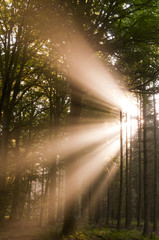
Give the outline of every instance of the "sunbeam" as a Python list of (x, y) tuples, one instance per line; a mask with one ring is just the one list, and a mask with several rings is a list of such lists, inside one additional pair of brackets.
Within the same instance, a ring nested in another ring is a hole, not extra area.
[[(122, 108), (122, 102), (119, 100), (125, 98), (125, 93), (120, 88), (115, 81), (111, 73), (107, 70), (103, 63), (99, 61), (99, 60), (95, 55), (93, 50), (82, 36), (76, 32), (72, 37), (69, 45), (65, 48), (66, 60), (68, 66), (68, 76), (71, 77), (72, 82), (78, 86), (82, 91), (86, 91), (93, 95), (94, 98), (100, 100), (102, 104), (106, 105), (108, 103), (118, 108)], [(116, 81), (120, 81), (120, 76)]]
[[(99, 239), (103, 238), (116, 239), (118, 234), (129, 239), (137, 239), (141, 237), (140, 232), (128, 231), (136, 225), (139, 231), (143, 226), (144, 232), (144, 237), (151, 232), (156, 238), (158, 231), (159, 177), (159, 153), (157, 148), (159, 140), (159, 94), (158, 47), (159, 27), (158, 23), (159, 9), (158, 1), (126, 1), (56, 0), (1, 0), (0, 5), (0, 143), (0, 239)], [(24, 227), (18, 227), (17, 222), (24, 222)], [(34, 233), (34, 225), (39, 225), (36, 229), (37, 237)], [(30, 231), (27, 230), (30, 222)], [(123, 233), (117, 230), (124, 229)], [(83, 224), (85, 228), (83, 233)]]
[(64, 157), (68, 157), (70, 155), (80, 151), (96, 143), (103, 141), (103, 143), (107, 141), (118, 134), (119, 132), (119, 127), (117, 124), (101, 123), (92, 123), (90, 124), (83, 124), (74, 126), (74, 125), (67, 128), (65, 128), (65, 132), (64, 136), (52, 140), (49, 144), (50, 145), (46, 145), (45, 150), (48, 154), (48, 160), (49, 158), (52, 162), (53, 160), (53, 155), (54, 157), (57, 153), (61, 155), (61, 153)]
[[(101, 122), (97, 119), (90, 120), (83, 124), (78, 123), (65, 128), (63, 136), (54, 139), (45, 147), (45, 151), (47, 151), (48, 158), (51, 164), (57, 159), (57, 153), (60, 158), (65, 159), (65, 165), (67, 169), (69, 166), (69, 175), (66, 176), (67, 193), (66, 200), (66, 208), (70, 208), (72, 201), (78, 194), (78, 183), (87, 187), (98, 179), (104, 168), (116, 157), (119, 161), (120, 141), (120, 131), (119, 112), (122, 111), (123, 115), (123, 122), (122, 126), (123, 138), (123, 148), (125, 146), (126, 136), (125, 131), (133, 127), (134, 134), (136, 127), (136, 119), (137, 113), (136, 103), (133, 96), (129, 94), (126, 90), (120, 88), (116, 82), (121, 80), (119, 76), (115, 74), (118, 79), (114, 79), (113, 75), (107, 70), (105, 65), (98, 59), (91, 48), (80, 34), (75, 33), (68, 46), (65, 44), (65, 49), (61, 49), (66, 56), (66, 63), (64, 70), (67, 74), (72, 84), (76, 86), (76, 91), (74, 94), (86, 93), (91, 96), (92, 103), (98, 103), (99, 106), (116, 109), (116, 114), (118, 111), (118, 116), (114, 115), (118, 120), (114, 119), (111, 119)], [(114, 176), (118, 169), (117, 164), (114, 164), (109, 174), (109, 178)], [(98, 193), (107, 185), (108, 177), (107, 177), (100, 187)], [(127, 123), (126, 120), (126, 114), (127, 116)], [(91, 177), (91, 183), (89, 180)]]
[(89, 182), (90, 176), (93, 183), (103, 170), (118, 153), (119, 151), (120, 146), (119, 139), (119, 135), (115, 136), (117, 137), (112, 138), (112, 140), (107, 143), (100, 144), (100, 146), (97, 146), (94, 150), (90, 149), (88, 153), (87, 152), (82, 154), (82, 156), (79, 155), (75, 163), (74, 162), (72, 166), (72, 170), (71, 174), (67, 180), (70, 187), (69, 194), (69, 201), (74, 196), (72, 195), (76, 195), (78, 190), (77, 189), (78, 182), (79, 180), (80, 184), (84, 185), (87, 187), (89, 186)]

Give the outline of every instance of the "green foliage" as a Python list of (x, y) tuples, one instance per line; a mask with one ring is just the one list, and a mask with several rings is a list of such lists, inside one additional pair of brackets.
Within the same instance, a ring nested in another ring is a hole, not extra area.
[[(127, 229), (120, 230), (104, 228), (100, 228), (90, 227), (89, 228), (85, 228), (83, 236), (87, 237), (82, 239), (97, 239), (114, 240), (147, 240), (151, 239), (155, 240), (159, 240), (159, 237), (155, 235), (151, 234), (147, 236), (143, 236), (142, 232), (137, 230), (125, 230)], [(79, 239), (81, 239), (80, 237)], [(82, 234), (81, 235), (82, 237)]]
[(85, 240), (89, 240), (90, 239), (88, 235), (82, 232), (80, 232), (76, 231), (75, 233), (69, 236), (69, 239), (72, 240), (70, 239), (74, 240), (72, 239)]
[(112, 230), (114, 231), (111, 231), (109, 235), (105, 236), (106, 239), (119, 240), (125, 239), (123, 240), (130, 239), (140, 239), (141, 233), (135, 230), (131, 231), (125, 230), (120, 231), (116, 230)]
[(50, 240), (54, 239), (61, 240), (75, 240), (73, 239), (82, 240), (90, 240), (90, 237), (87, 235), (85, 233), (76, 231), (75, 233), (68, 236), (61, 236), (61, 235), (54, 232), (55, 231), (48, 230), (43, 233), (39, 234), (38, 240)]

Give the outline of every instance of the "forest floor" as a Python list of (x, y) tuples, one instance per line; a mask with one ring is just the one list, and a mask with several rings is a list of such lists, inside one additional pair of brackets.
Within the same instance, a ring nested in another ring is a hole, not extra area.
[(149, 236), (145, 237), (143, 236), (141, 231), (135, 230), (128, 230), (124, 229), (119, 231), (119, 230), (112, 229), (106, 228), (105, 227), (101, 228), (93, 226), (89, 226), (77, 231), (73, 234), (66, 237), (67, 236), (60, 236), (59, 231), (55, 231), (55, 229), (52, 229), (48, 227), (40, 227), (36, 225), (38, 224), (30, 224), (26, 222), (24, 223), (25, 222), (21, 223), (13, 223), (7, 224), (4, 226), (0, 228), (0, 240), (159, 240), (159, 236), (157, 236), (150, 234)]
[(41, 234), (42, 230), (42, 229), (34, 224), (29, 224), (26, 222), (21, 223), (17, 222), (15, 223), (7, 223), (2, 227), (0, 229), (0, 240), (37, 240), (38, 233), (39, 234)]

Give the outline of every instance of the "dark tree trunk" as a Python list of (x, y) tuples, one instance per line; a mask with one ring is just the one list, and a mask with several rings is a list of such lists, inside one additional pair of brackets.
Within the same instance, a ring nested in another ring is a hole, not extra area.
[[(128, 179), (129, 183), (129, 191), (128, 196), (129, 194), (128, 205), (129, 210), (128, 221), (128, 227), (132, 226), (131, 225), (132, 217), (132, 157), (133, 153), (132, 155), (133, 145), (133, 138), (132, 129), (132, 125), (130, 125), (130, 150), (129, 165), (129, 181)], [(132, 121), (132, 117), (130, 115), (130, 122)]]
[(147, 147), (147, 124), (146, 107), (146, 101), (144, 97), (143, 102), (143, 117), (144, 121), (143, 126), (143, 142), (144, 160), (144, 232), (143, 230), (144, 235), (147, 235), (149, 232), (149, 191), (148, 184), (149, 180), (148, 173), (148, 164)]
[(98, 190), (96, 191), (95, 200), (95, 214), (94, 219), (96, 224), (98, 224), (100, 219), (100, 199), (99, 194), (100, 194)]
[[(111, 216), (111, 223), (113, 227), (115, 223), (116, 219), (117, 220), (116, 216), (117, 216), (116, 212), (117, 214), (117, 207), (116, 194), (116, 190), (115, 192), (116, 188), (116, 185), (114, 181), (113, 181), (111, 185), (112, 191), (109, 191), (109, 193), (111, 201), (111, 213), (110, 218)], [(111, 190), (110, 187), (109, 189)]]
[(83, 190), (81, 198), (81, 217), (84, 218), (85, 217), (86, 203), (87, 195), (86, 191), (86, 187), (84, 186), (83, 185)]
[(141, 141), (141, 114), (142, 110), (141, 105), (141, 98), (140, 100), (139, 108), (138, 121), (138, 157), (139, 167), (138, 171), (139, 179), (138, 185), (139, 183), (138, 192), (138, 198), (137, 215), (137, 227), (140, 227), (141, 226), (142, 210), (142, 162)]
[(9, 131), (10, 115), (8, 107), (8, 102), (9, 102), (8, 98), (8, 94), (6, 94), (4, 102), (3, 110), (2, 123), (2, 132), (0, 146), (0, 225), (3, 224), (4, 220), (5, 212), (7, 204), (7, 197), (6, 180), (6, 169), (7, 165), (8, 149), (8, 143)]
[(19, 138), (20, 134), (19, 130), (17, 130), (16, 137), (16, 147), (15, 151), (16, 165), (16, 169), (14, 185), (13, 196), (11, 209), (10, 218), (11, 221), (15, 221), (17, 218), (17, 213), (19, 200), (20, 194), (20, 171), (21, 173), (20, 164), (21, 164), (20, 161), (20, 144), (19, 140), (20, 140)]
[(125, 226), (128, 227), (129, 225), (129, 219), (130, 215), (129, 210), (130, 210), (129, 205), (129, 199), (130, 201), (129, 196), (129, 166), (128, 151), (128, 125), (127, 112), (126, 115), (126, 211)]
[[(56, 141), (56, 143), (54, 143), (54, 147), (55, 151), (53, 155), (52, 159), (50, 159), (51, 163), (50, 170), (50, 175), (49, 194), (49, 209), (48, 220), (49, 224), (54, 224), (56, 220), (56, 187), (57, 169), (57, 165), (58, 143), (58, 129), (60, 121), (60, 111), (58, 91), (57, 80), (55, 76), (55, 84), (56, 84), (55, 88), (57, 89), (57, 94), (53, 93), (52, 80), (52, 78), (50, 82), (50, 94), (49, 98), (50, 104), (50, 124), (49, 129), (50, 143), (54, 138)], [(53, 100), (53, 95), (55, 95), (54, 98), (56, 97), (56, 99), (54, 99)]]
[(153, 96), (154, 115), (154, 207), (153, 212), (154, 210), (153, 217), (153, 232), (157, 233), (157, 210), (158, 210), (157, 206), (158, 192), (157, 194), (158, 182), (158, 178), (157, 174), (158, 172), (158, 168), (157, 151), (157, 136), (156, 132), (157, 128), (156, 117), (156, 108), (155, 93)]
[(63, 168), (62, 170), (60, 165), (59, 168), (59, 174), (58, 189), (58, 200), (57, 215), (57, 219), (60, 220), (62, 219), (63, 213), (62, 205), (63, 201), (62, 202), (63, 196), (63, 187), (64, 177), (64, 173)]
[[(77, 181), (78, 177), (76, 173), (72, 182), (71, 178), (72, 174), (76, 172), (77, 170), (77, 161), (79, 157), (79, 153), (75, 154), (73, 154), (67, 162), (66, 165), (66, 176), (65, 201), (64, 220), (62, 231), (63, 234), (69, 234), (76, 230), (76, 220), (75, 215), (76, 199), (78, 191), (77, 186)], [(70, 111), (71, 117), (70, 124), (72, 125), (76, 124), (78, 125), (79, 123), (81, 111), (81, 94), (79, 94), (79, 90), (72, 86), (71, 103), (71, 113)], [(77, 136), (76, 141), (78, 141), (78, 126), (76, 129), (77, 132)]]
[[(31, 216), (31, 196), (32, 186), (32, 182), (33, 181), (29, 180), (29, 185), (27, 197), (27, 203), (26, 201), (27, 205), (27, 209), (26, 216), (27, 214), (27, 219), (30, 220)], [(35, 193), (36, 191), (36, 181), (35, 183)]]
[(51, 164), (50, 171), (49, 176), (50, 174), (49, 192), (49, 212), (48, 216), (49, 224), (51, 224), (51, 225), (55, 223), (55, 212), (56, 208), (55, 210), (56, 202), (56, 159), (52, 160), (55, 161), (55, 162)]
[(111, 200), (110, 195), (110, 183), (108, 179), (107, 188), (107, 199), (106, 204), (107, 202), (106, 208), (107, 206), (106, 211), (106, 225), (109, 226), (110, 220), (110, 205), (111, 207), (110, 202)]
[(102, 200), (102, 193), (105, 187), (105, 180), (109, 178), (110, 177), (106, 176), (105, 172), (102, 172), (98, 178), (97, 179), (95, 183), (94, 190), (94, 195), (95, 199), (94, 203), (95, 207), (95, 223), (99, 224), (98, 223), (100, 222), (101, 216), (101, 203), (103, 203)]
[(1, 142), (1, 151), (0, 168), (0, 225), (3, 224), (5, 213), (6, 206), (6, 202), (7, 198), (6, 199), (7, 194), (6, 187), (6, 166), (8, 151), (8, 133), (7, 129), (5, 130), (3, 130), (3, 132)]
[(92, 181), (90, 178), (89, 182), (90, 180), (90, 185), (87, 190), (87, 199), (88, 213), (88, 218), (89, 224), (92, 224), (93, 220), (93, 188)]
[(117, 229), (120, 229), (121, 225), (121, 218), (122, 206), (123, 190), (123, 141), (122, 126), (122, 111), (120, 111), (120, 183), (119, 196), (118, 209), (117, 224)]
[(45, 201), (44, 187), (45, 183), (45, 178), (44, 177), (45, 173), (45, 169), (43, 166), (42, 171), (42, 176), (41, 191), (41, 206), (39, 220), (39, 226), (42, 226), (43, 218), (44, 207)]
[[(48, 193), (49, 185), (50, 175), (49, 173), (51, 172), (48, 172), (48, 177), (46, 181), (46, 184), (44, 181), (45, 180), (43, 175), (42, 179), (43, 178), (42, 182), (43, 180), (42, 188), (41, 201), (41, 206), (39, 220), (39, 226), (41, 226), (43, 221), (44, 210), (46, 206), (45, 207), (47, 196), (48, 198)], [(41, 174), (44, 174), (44, 169), (43, 167), (43, 173)], [(49, 207), (48, 205), (48, 209), (49, 211)], [(45, 185), (45, 189), (44, 186), (44, 184)]]

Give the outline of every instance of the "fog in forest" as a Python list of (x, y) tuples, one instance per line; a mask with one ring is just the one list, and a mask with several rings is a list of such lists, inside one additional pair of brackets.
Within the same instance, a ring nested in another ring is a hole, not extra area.
[(101, 1), (79, 0), (75, 1), (45, 0), (2, 0), (0, 4), (0, 239), (53, 240), (83, 239), (87, 240), (103, 238), (108, 240), (159, 239), (159, 228), (158, 224), (159, 214), (158, 204), (159, 182), (159, 147), (159, 108), (158, 59), (159, 29), (158, 25), (159, 9), (159, 1), (149, 1), (143, 0), (133, 1)]

